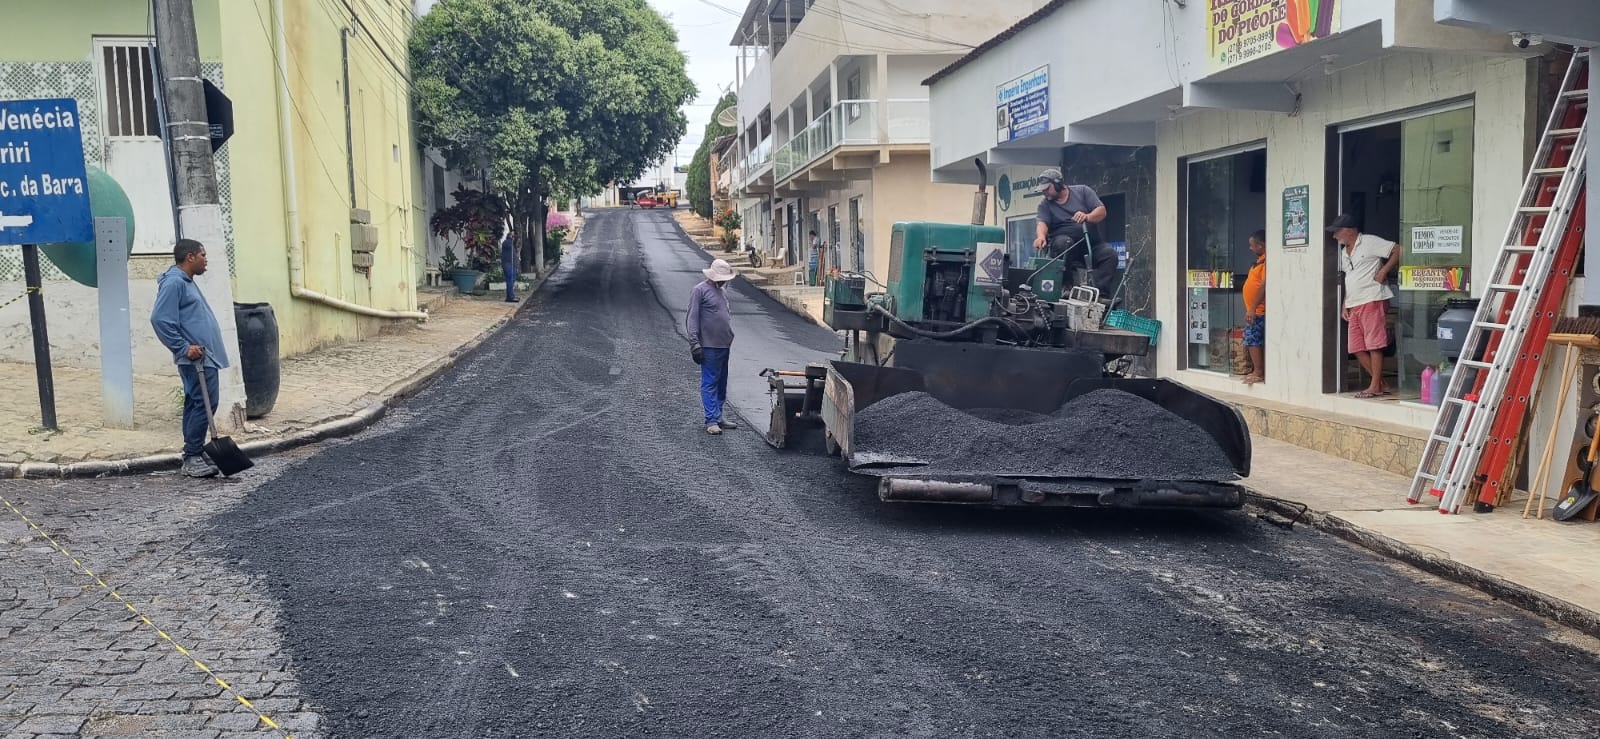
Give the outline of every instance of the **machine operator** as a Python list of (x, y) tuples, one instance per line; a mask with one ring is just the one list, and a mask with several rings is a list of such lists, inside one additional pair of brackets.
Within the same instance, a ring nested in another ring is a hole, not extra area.
[[(1038, 175), (1038, 189), (1044, 196), (1038, 208), (1035, 247), (1042, 250), (1050, 257), (1062, 257), (1068, 271), (1086, 263), (1087, 243), (1085, 239), (1087, 224), (1101, 223), (1107, 215), (1106, 208), (1094, 190), (1085, 185), (1066, 185), (1060, 169), (1046, 169)], [(1094, 243), (1090, 259), (1093, 285), (1099, 290), (1102, 299), (1111, 300), (1117, 285), (1118, 259), (1116, 249), (1104, 243)]]

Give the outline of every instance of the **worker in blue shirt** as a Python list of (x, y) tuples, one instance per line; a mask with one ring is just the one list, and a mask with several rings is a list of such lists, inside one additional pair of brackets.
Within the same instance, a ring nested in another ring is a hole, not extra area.
[(701, 388), (705, 427), (709, 435), (721, 435), (724, 430), (738, 429), (737, 424), (725, 418), (731, 346), (734, 338), (726, 288), (737, 275), (729, 263), (717, 258), (709, 268), (702, 270), (706, 279), (695, 287), (691, 293), (686, 319), (686, 324), (692, 359), (701, 366)]
[(501, 245), (502, 265), (506, 283), (506, 293), (505, 302), (517, 302), (515, 291), (515, 285), (518, 274), (519, 256), (516, 246), (514, 233), (508, 231)]
[(182, 473), (191, 477), (202, 478), (216, 476), (220, 472), (203, 451), (210, 412), (203, 401), (199, 382), (204, 381), (210, 398), (217, 399), (219, 371), (230, 366), (219, 323), (194, 278), (207, 271), (207, 256), (203, 244), (191, 239), (179, 239), (174, 248), (175, 265), (158, 278), (158, 288), (150, 322), (160, 342), (171, 351), (183, 382), (185, 399), (182, 426), (184, 440)]

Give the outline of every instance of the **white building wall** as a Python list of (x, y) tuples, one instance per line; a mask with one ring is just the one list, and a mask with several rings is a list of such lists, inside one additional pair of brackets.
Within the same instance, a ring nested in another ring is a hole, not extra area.
[(924, 54), (937, 53), (959, 55), (1001, 32), (1021, 18), (1046, 4), (1049, 0), (1018, 0), (1003, 7), (953, 0), (816, 0), (796, 29), (799, 35), (790, 38), (773, 60), (771, 99), (781, 106), (804, 96), (806, 88), (819, 78), (826, 78), (831, 62), (840, 56), (882, 54)]
[[(1324, 208), (1331, 173), (1325, 157), (1330, 126), (1463, 98), (1475, 99), (1472, 242), (1474, 276), (1488, 275), (1519, 196), (1531, 145), (1539, 132), (1526, 103), (1533, 91), (1531, 61), (1408, 52), (1304, 83), (1301, 111), (1297, 115), (1212, 111), (1189, 114), (1163, 125), (1158, 146), (1157, 240), (1164, 261), (1158, 269), (1157, 315), (1164, 323), (1159, 349), (1159, 372), (1204, 390), (1239, 393), (1242, 385), (1226, 376), (1203, 371), (1177, 371), (1177, 354), (1186, 350), (1178, 281), (1183, 274), (1177, 240), (1183, 224), (1178, 207), (1178, 159), (1260, 140), (1267, 143), (1266, 220), (1270, 240), (1276, 241), (1282, 218), (1282, 190), (1295, 185), (1311, 185), (1312, 246), (1286, 254), (1278, 244), (1269, 244), (1267, 303), (1273, 310), (1267, 336), (1267, 382), (1250, 389), (1254, 397), (1418, 427), (1432, 425), (1434, 409), (1364, 401), (1322, 393), (1322, 368), (1331, 360), (1323, 355), (1323, 290), (1335, 276), (1324, 273), (1325, 241), (1320, 227), (1333, 217)], [(1481, 294), (1485, 279), (1473, 278), (1473, 294)]]
[(762, 111), (770, 107), (772, 98), (771, 55), (764, 53), (756, 59), (747, 72), (745, 78), (739, 83), (737, 91), (737, 108), (741, 123), (741, 130), (757, 121)]

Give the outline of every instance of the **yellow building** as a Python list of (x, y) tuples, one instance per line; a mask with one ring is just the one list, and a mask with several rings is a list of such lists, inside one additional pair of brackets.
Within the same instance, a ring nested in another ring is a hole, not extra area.
[[(195, 0), (195, 14), (203, 74), (232, 100), (236, 132), (216, 157), (234, 302), (270, 304), (277, 316), (282, 356), (372, 334), (388, 322), (418, 319), (416, 290), (427, 240), (422, 156), (413, 137), (406, 41), (415, 16), (407, 0)], [(136, 234), (130, 266), (136, 372), (166, 372), (171, 358), (145, 329), (157, 276), (170, 265), (174, 228), (159, 122), (155, 59), (148, 4), (142, 0), (59, 0), (47, 3), (5, 1), (8, 22), (0, 31), (0, 99), (76, 97), (82, 115), (86, 160), (114, 176), (135, 205)], [(57, 363), (89, 367), (98, 366), (94, 293), (47, 267), (51, 339)], [(0, 361), (30, 360), (25, 307), (0, 309)], [(21, 287), (19, 250), (0, 246), (0, 295)], [(220, 245), (209, 245), (215, 266)]]

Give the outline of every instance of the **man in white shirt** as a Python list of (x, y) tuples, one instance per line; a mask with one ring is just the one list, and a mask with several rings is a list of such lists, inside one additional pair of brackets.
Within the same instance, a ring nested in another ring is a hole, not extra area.
[(1327, 228), (1340, 246), (1339, 264), (1344, 276), (1343, 318), (1348, 322), (1348, 348), (1372, 379), (1366, 389), (1356, 394), (1357, 398), (1373, 398), (1391, 393), (1382, 380), (1383, 351), (1389, 345), (1386, 318), (1388, 303), (1395, 295), (1386, 282), (1399, 263), (1400, 251), (1396, 243), (1370, 234), (1362, 234), (1357, 220), (1349, 214), (1340, 214)]

